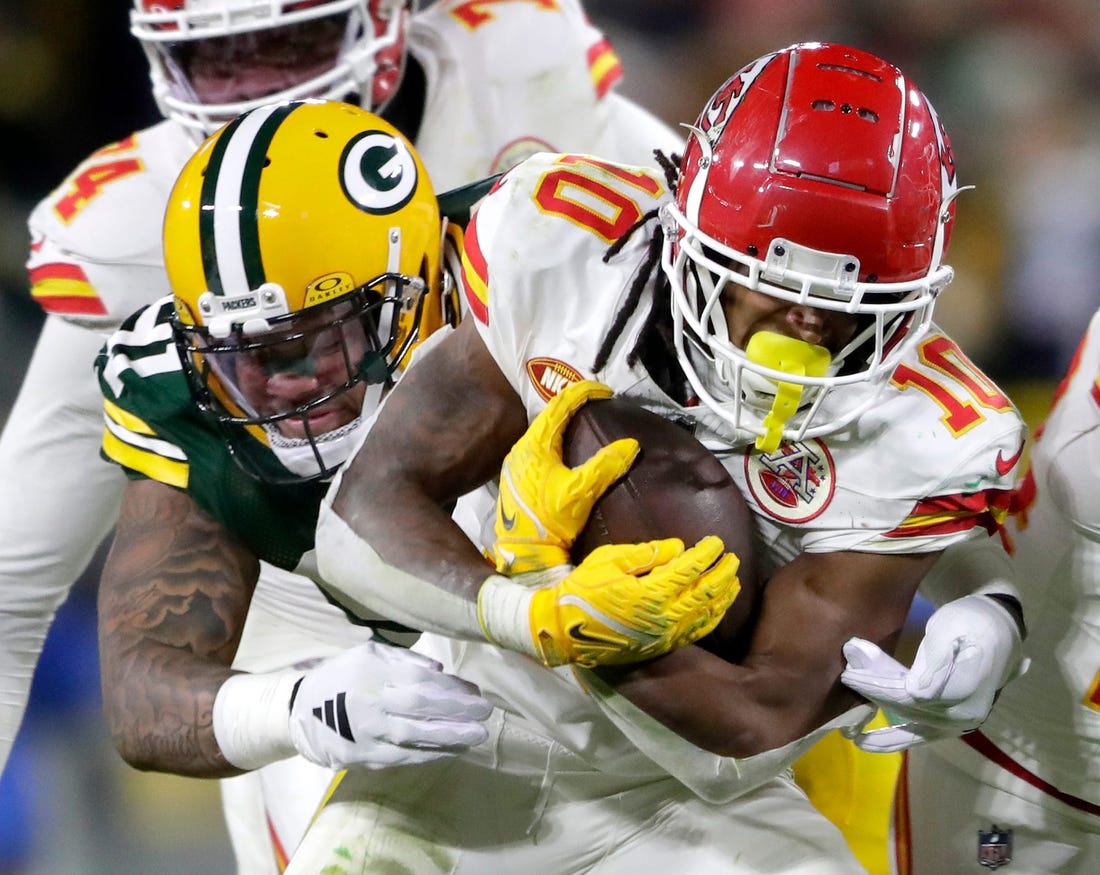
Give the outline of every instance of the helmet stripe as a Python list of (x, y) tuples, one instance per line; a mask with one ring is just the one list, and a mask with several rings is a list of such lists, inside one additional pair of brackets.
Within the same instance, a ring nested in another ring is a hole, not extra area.
[(242, 122), (240, 116), (229, 124), (214, 144), (211, 153), (209, 162), (203, 176), (198, 215), (198, 235), (204, 275), (207, 289), (218, 295), (225, 294), (217, 264), (214, 231), (214, 211), (215, 191), (217, 182), (221, 176), (221, 168), (224, 156), (234, 132)]
[(259, 109), (230, 123), (215, 144), (203, 183), (200, 217), (200, 243), (207, 287), (216, 294), (237, 294), (259, 287), (266, 279), (259, 242), (257, 203), (261, 174), (266, 161), (268, 148), (277, 129), (298, 104), (278, 104)]

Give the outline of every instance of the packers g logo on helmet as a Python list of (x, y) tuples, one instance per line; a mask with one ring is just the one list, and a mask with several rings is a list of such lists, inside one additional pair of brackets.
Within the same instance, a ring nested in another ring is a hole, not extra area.
[(348, 198), (366, 212), (382, 215), (400, 209), (411, 199), (417, 188), (418, 174), (416, 163), (403, 142), (382, 131), (369, 131), (358, 136), (348, 144), (341, 161), (341, 183)]
[(223, 427), (236, 459), (248, 472), (271, 483), (327, 477), (344, 460), (366, 413), (371, 413), (419, 343), (442, 325), (457, 323), (457, 313), (444, 299), (442, 260), (443, 223), (431, 181), (413, 146), (383, 118), (352, 105), (335, 101), (303, 100), (266, 105), (240, 116), (209, 138), (183, 168), (170, 196), (164, 219), (165, 265), (177, 303), (173, 331), (196, 402)]

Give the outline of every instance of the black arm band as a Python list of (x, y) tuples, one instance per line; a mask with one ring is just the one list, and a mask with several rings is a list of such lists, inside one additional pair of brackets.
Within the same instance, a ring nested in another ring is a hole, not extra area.
[(292, 711), (301, 683), (304, 679), (304, 675), (298, 678), (292, 689), (288, 704), (288, 711)]
[(1006, 609), (1016, 623), (1019, 631), (1021, 640), (1026, 640), (1027, 634), (1026, 624), (1024, 618), (1023, 608), (1018, 598), (1013, 595), (1005, 593), (984, 593), (983, 595), (988, 598), (993, 600)]

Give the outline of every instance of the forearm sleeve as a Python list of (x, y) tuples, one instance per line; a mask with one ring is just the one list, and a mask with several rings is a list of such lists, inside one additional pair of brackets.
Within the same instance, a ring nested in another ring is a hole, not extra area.
[(432, 582), (408, 573), (389, 564), (324, 501), (320, 509), (316, 537), (317, 562), (323, 586), (340, 605), (357, 616), (365, 618), (382, 617), (422, 631), (436, 632), (452, 637), (483, 641), (476, 604)]
[(857, 706), (787, 745), (744, 758), (722, 756), (700, 748), (651, 717), (611, 687), (595, 672), (584, 669), (576, 669), (584, 686), (605, 714), (641, 752), (702, 799), (713, 804), (723, 804), (750, 792), (786, 769), (823, 736), (835, 728), (853, 734), (875, 715), (874, 709), (866, 705)]

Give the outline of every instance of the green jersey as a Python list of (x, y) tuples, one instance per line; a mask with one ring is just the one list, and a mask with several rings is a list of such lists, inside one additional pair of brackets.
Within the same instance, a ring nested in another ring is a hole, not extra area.
[[(187, 491), (200, 507), (246, 544), (259, 559), (292, 571), (305, 552), (313, 548), (318, 507), (328, 487), (326, 482), (270, 485), (246, 474), (234, 459), (221, 426), (197, 408), (171, 329), (172, 297), (166, 297), (134, 313), (109, 340), (97, 358), (96, 367), (103, 396), (106, 426), (100, 454), (123, 467), (130, 478), (149, 478)], [(282, 468), (274, 453), (257, 441), (256, 451), (270, 456), (270, 464)]]

